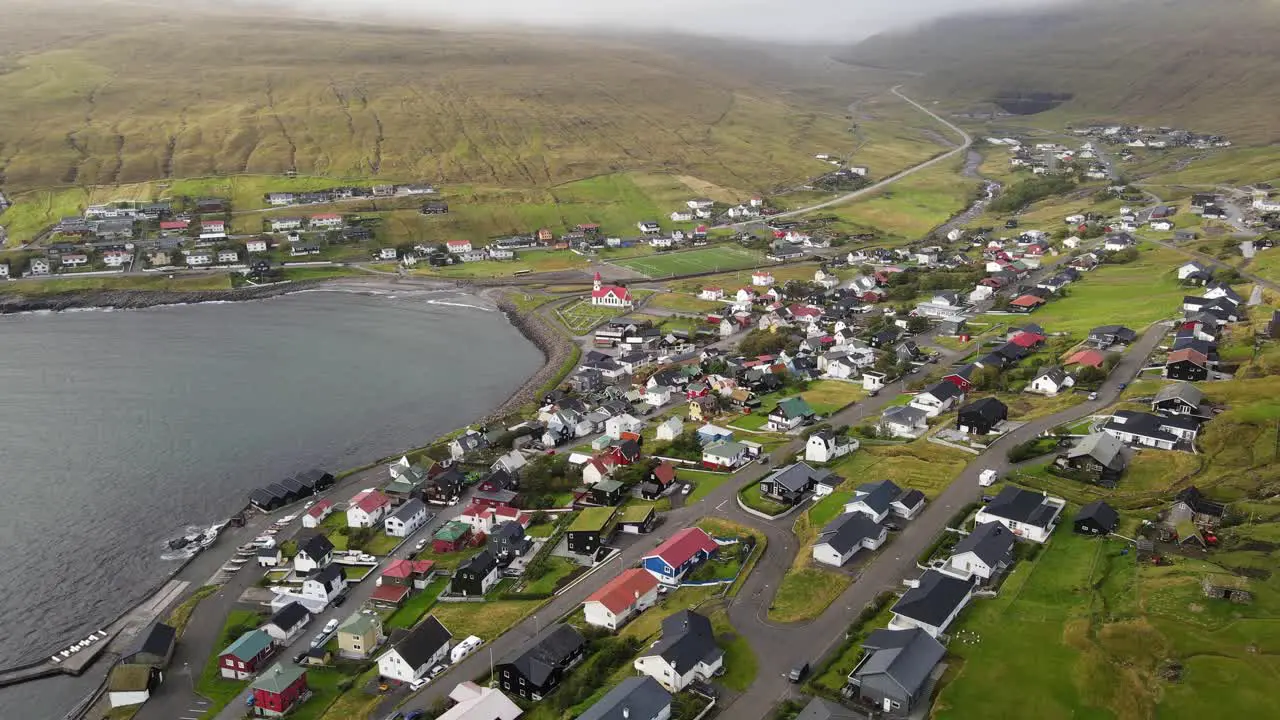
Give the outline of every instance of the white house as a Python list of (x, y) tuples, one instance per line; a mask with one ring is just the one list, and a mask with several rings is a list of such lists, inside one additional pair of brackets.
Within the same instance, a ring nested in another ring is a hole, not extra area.
[(823, 528), (819, 534), (811, 550), (813, 559), (818, 562), (835, 567), (840, 567), (847, 563), (857, 552), (863, 549), (874, 551), (882, 545), (887, 536), (887, 529), (866, 514), (853, 512), (843, 514)]
[(707, 198), (696, 198), (686, 202), (686, 206), (691, 210), (702, 209), (707, 209), (713, 207), (714, 201)]
[(283, 646), (287, 646), (303, 632), (311, 619), (311, 614), (302, 604), (295, 602), (291, 602), (278, 610), (262, 628), (269, 635)]
[(944, 633), (972, 597), (973, 580), (934, 570), (927, 570), (891, 609), (893, 617), (888, 627), (892, 630), (904, 630), (919, 628), (935, 638)]
[(994, 499), (980, 510), (975, 517), (975, 524), (994, 522), (1002, 524), (1020, 538), (1040, 543), (1046, 542), (1055, 527), (1065, 504), (1065, 500), (1007, 485)]
[(616, 440), (621, 438), (622, 433), (631, 433), (636, 434), (640, 433), (644, 426), (644, 422), (628, 414), (627, 413), (609, 418), (605, 423), (605, 435)]
[(419, 498), (411, 498), (384, 519), (384, 534), (395, 537), (409, 537), (428, 521), (429, 515), (425, 504)]
[(299, 600), (310, 608), (317, 607), (324, 607), (332, 603), (334, 599), (346, 589), (346, 583), (343, 568), (336, 564), (331, 564), (321, 569), (303, 581)]
[(711, 301), (722, 301), (725, 297), (723, 289), (719, 287), (704, 287), (699, 294), (700, 299)]
[(1061, 367), (1048, 367), (1041, 370), (1026, 388), (1028, 392), (1049, 396), (1055, 396), (1059, 393), (1074, 386), (1075, 382), (1073, 377), (1068, 374)]
[(366, 489), (351, 498), (346, 515), (348, 527), (354, 527), (363, 528), (374, 527), (380, 524), (390, 508), (391, 503), (388, 497), (376, 489)]
[(1075, 249), (1079, 247), (1082, 242), (1081, 238), (1075, 236), (1071, 236), (1063, 240), (1063, 245), (1068, 249)]
[(857, 450), (860, 443), (855, 439), (844, 436), (838, 436), (828, 430), (822, 430), (810, 436), (806, 443), (805, 454), (806, 461), (824, 463), (833, 461)]
[(432, 667), (448, 659), (449, 653), (451, 634), (434, 615), (429, 615), (426, 619), (399, 640), (385, 653), (379, 657), (377, 663), (380, 676), (401, 683), (409, 683), (424, 677)]
[(287, 218), (275, 218), (270, 221), (270, 227), (273, 232), (281, 232), (300, 229), (303, 224), (302, 218), (289, 217)]
[(752, 273), (752, 286), (772, 286), (775, 282), (774, 276), (768, 271), (756, 271)]
[(341, 228), (344, 224), (343, 216), (339, 214), (318, 214), (310, 216), (309, 223), (310, 227), (318, 229), (328, 229)]
[(300, 543), (293, 559), (294, 568), (297, 573), (304, 574), (309, 574), (332, 563), (334, 546), (324, 534), (315, 534)]
[(651, 573), (641, 568), (632, 568), (624, 571), (587, 598), (584, 604), (585, 619), (589, 624), (615, 631), (634, 616), (654, 605), (658, 597), (659, 582)]
[(161, 671), (154, 666), (137, 664), (120, 664), (113, 668), (109, 676), (107, 698), (111, 708), (141, 705), (150, 699), (150, 692), (163, 678)]
[(280, 547), (259, 548), (256, 554), (256, 558), (257, 562), (260, 567), (274, 567), (279, 566), (283, 559)]
[(657, 385), (646, 389), (645, 395), (645, 402), (656, 407), (664, 405), (671, 400), (671, 388), (661, 385)]
[(913, 397), (908, 406), (924, 411), (927, 417), (935, 417), (948, 410), (955, 405), (963, 401), (964, 393), (954, 384), (945, 381), (941, 381)]
[(662, 638), (634, 661), (634, 667), (641, 674), (650, 676), (670, 692), (679, 692), (695, 681), (708, 682), (723, 669), (724, 653), (716, 644), (711, 622), (704, 616), (690, 610), (681, 610), (662, 620)]
[(694, 219), (693, 212), (675, 211), (670, 214), (670, 220), (673, 222), (690, 222)]
[(677, 416), (673, 416), (657, 426), (656, 431), (656, 439), (660, 441), (666, 441), (673, 440), (679, 437), (683, 432), (684, 423), (681, 417)]
[(315, 503), (312, 507), (307, 510), (302, 519), (302, 524), (304, 528), (317, 528), (322, 522), (333, 510), (333, 503), (329, 500), (322, 500)]
[(1150, 226), (1152, 230), (1161, 231), (1170, 231), (1174, 229), (1174, 222), (1164, 219), (1157, 219), (1150, 222)]
[(104, 264), (109, 267), (120, 267), (132, 260), (133, 254), (126, 251), (113, 250), (102, 253), (102, 259)]
[(226, 249), (217, 251), (217, 262), (222, 263), (234, 263), (239, 262), (239, 252), (233, 249)]
[(246, 241), (246, 250), (250, 253), (258, 253), (267, 252), (268, 248), (268, 244), (266, 240), (260, 239), (253, 239)]
[(893, 437), (904, 438), (915, 438), (928, 429), (926, 412), (911, 406), (898, 406), (889, 408), (882, 414), (880, 424), (882, 431)]
[(747, 449), (743, 444), (731, 441), (724, 441), (709, 444), (703, 448), (702, 459), (703, 465), (714, 469), (729, 469), (738, 467), (745, 462), (748, 456)]
[(989, 580), (1012, 565), (1015, 537), (1004, 525), (992, 522), (978, 525), (955, 546), (948, 561), (949, 567), (960, 573), (967, 573)]
[(884, 387), (886, 379), (886, 375), (880, 372), (864, 371), (862, 375), (862, 381), (863, 389), (869, 392), (878, 391)]

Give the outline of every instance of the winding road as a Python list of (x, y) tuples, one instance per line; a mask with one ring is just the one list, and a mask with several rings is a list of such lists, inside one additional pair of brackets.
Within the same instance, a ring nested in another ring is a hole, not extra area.
[[(899, 86), (892, 87), (891, 92), (957, 134), (962, 138), (962, 144), (944, 153), (895, 174), (864, 188), (809, 206), (772, 215), (765, 220), (772, 221), (777, 219), (791, 217), (842, 204), (873, 193), (914, 174), (933, 166), (968, 150), (973, 144), (972, 137), (964, 130), (902, 93)], [(757, 219), (720, 226), (718, 227), (742, 227), (762, 222)]]

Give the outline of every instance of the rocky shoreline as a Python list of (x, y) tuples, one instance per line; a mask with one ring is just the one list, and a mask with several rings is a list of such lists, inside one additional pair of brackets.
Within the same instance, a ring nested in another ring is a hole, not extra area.
[(497, 297), (491, 297), (513, 326), (528, 340), (541, 350), (545, 359), (544, 365), (524, 382), (512, 395), (480, 422), (487, 423), (506, 417), (519, 407), (529, 402), (541, 400), (537, 392), (554, 378), (572, 355), (577, 346), (561, 333), (550, 327), (542, 316), (535, 312), (527, 312), (522, 310), (500, 293), (494, 293)]
[(45, 311), (59, 311), (92, 308), (136, 309), (170, 305), (216, 302), (239, 302), (265, 299), (321, 286), (328, 282), (323, 279), (317, 279), (222, 290), (188, 291), (130, 290), (93, 290), (73, 291), (43, 295), (22, 295), (0, 296), (0, 314)]

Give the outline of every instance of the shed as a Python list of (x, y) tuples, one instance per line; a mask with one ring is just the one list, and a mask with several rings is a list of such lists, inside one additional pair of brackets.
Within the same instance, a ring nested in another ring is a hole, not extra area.
[(1206, 596), (1212, 598), (1226, 599), (1239, 604), (1251, 603), (1253, 597), (1251, 586), (1247, 578), (1223, 573), (1209, 573), (1202, 579), (1202, 587)]

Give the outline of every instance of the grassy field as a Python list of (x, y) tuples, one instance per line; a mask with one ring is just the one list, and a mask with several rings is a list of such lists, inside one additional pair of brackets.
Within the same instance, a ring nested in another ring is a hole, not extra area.
[(229, 703), (244, 689), (248, 682), (226, 679), (220, 676), (217, 654), (247, 631), (257, 628), (267, 618), (261, 613), (249, 610), (232, 610), (226, 619), (212, 654), (203, 667), (195, 686), (200, 695), (210, 700), (210, 706), (204, 711), (209, 714), (214, 714)]
[(757, 253), (732, 245), (724, 245), (716, 247), (656, 254), (640, 258), (614, 261), (615, 264), (651, 277), (663, 277), (755, 267), (765, 263), (765, 259)]
[(538, 600), (504, 600), (480, 603), (465, 602), (439, 603), (431, 613), (455, 633), (464, 633), (478, 636), (487, 641), (494, 639), (534, 611), (543, 602)]
[(623, 309), (591, 305), (588, 301), (579, 299), (563, 307), (556, 310), (556, 314), (567, 329), (577, 336), (585, 334), (604, 321), (617, 317), (626, 313)]
[(0, 293), (11, 293), (25, 295), (39, 295), (78, 291), (111, 290), (149, 290), (182, 292), (208, 290), (228, 290), (232, 287), (230, 277), (227, 273), (212, 272), (196, 275), (176, 275), (172, 279), (162, 274), (139, 276), (132, 275), (128, 276), (62, 277), (46, 280), (23, 280), (0, 284)]
[(449, 579), (445, 576), (431, 581), (427, 587), (413, 595), (399, 608), (387, 618), (385, 624), (386, 628), (412, 628), (421, 620), (436, 603), (439, 595), (449, 583)]
[(922, 236), (967, 206), (979, 181), (962, 177), (957, 172), (959, 163), (948, 161), (919, 172), (875, 194), (870, 198), (847, 205), (822, 210), (823, 215), (834, 215), (853, 225), (875, 227), (882, 232), (914, 239)]
[[(1153, 322), (1180, 314), (1181, 300), (1186, 291), (1178, 283), (1172, 271), (1187, 260), (1177, 251), (1144, 245), (1136, 261), (1122, 265), (1106, 265), (1084, 275), (1080, 281), (1070, 286), (1067, 297), (1052, 301), (1031, 315), (1030, 320), (1053, 332), (1069, 332), (1082, 339), (1092, 327), (1107, 324), (1122, 324), (1140, 331)], [(987, 315), (978, 317), (978, 322), (993, 322), (1008, 321), (1008, 316)], [(1134, 302), (1133, 298), (1142, 298), (1141, 302)]]
[(697, 313), (707, 313), (721, 310), (726, 306), (724, 301), (711, 301), (700, 299), (695, 296), (678, 293), (658, 293), (649, 300), (646, 307), (669, 310), (678, 312)]
[(746, 505), (751, 508), (769, 515), (777, 515), (787, 510), (791, 506), (764, 497), (761, 492), (759, 483), (753, 483), (740, 490), (739, 496)]
[(694, 483), (694, 489), (685, 499), (685, 504), (691, 504), (699, 501), (725, 482), (731, 479), (733, 475), (722, 473), (715, 473), (677, 468), (677, 480)]
[[(736, 292), (738, 288), (751, 285), (751, 272), (747, 270), (741, 270), (734, 272), (724, 273), (693, 279), (672, 282), (667, 285), (674, 291), (696, 294), (704, 287), (715, 286), (723, 288), (726, 292)], [(816, 263), (799, 263), (767, 268), (778, 283), (784, 283), (790, 280), (804, 280), (811, 281), (818, 267)]]
[[(929, 443), (922, 439), (899, 445), (882, 445), (864, 444), (861, 449), (834, 465), (832, 471), (855, 485), (887, 478), (904, 488), (920, 489), (928, 498), (936, 497), (974, 457), (964, 452)], [(841, 485), (840, 490), (851, 490), (852, 488)]]

